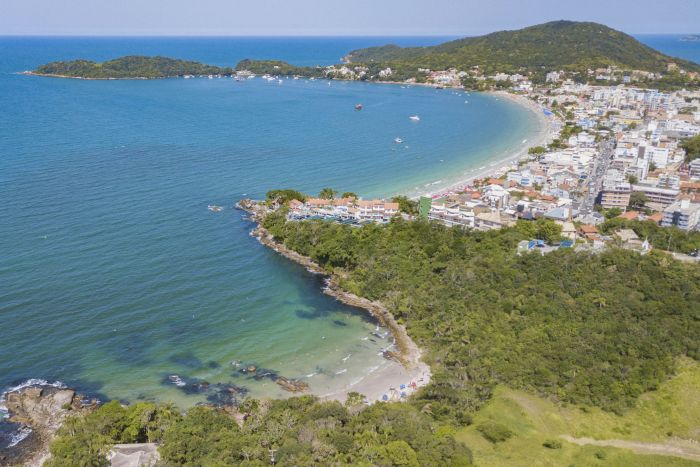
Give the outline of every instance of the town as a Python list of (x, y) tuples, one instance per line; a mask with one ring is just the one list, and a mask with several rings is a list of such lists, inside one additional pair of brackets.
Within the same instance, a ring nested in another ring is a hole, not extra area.
[[(673, 227), (686, 232), (700, 229), (700, 157), (686, 152), (685, 143), (700, 135), (700, 91), (678, 90), (664, 92), (646, 87), (635, 87), (635, 83), (661, 79), (662, 75), (639, 72), (626, 72), (610, 67), (588, 71), (600, 84), (579, 83), (564, 71), (549, 71), (543, 84), (535, 84), (525, 75), (500, 73), (490, 76), (476, 76), (529, 101), (554, 122), (556, 130), (546, 145), (533, 147), (515, 163), (498, 168), (490, 175), (413, 201), (415, 210), (401, 209), (396, 200), (365, 200), (355, 197), (310, 198), (303, 202), (295, 200), (290, 204), (289, 219), (324, 218), (344, 223), (387, 222), (398, 213), (408, 218), (420, 217), (456, 227), (484, 230), (513, 226), (518, 220), (550, 219), (561, 227), (561, 239), (585, 247), (599, 248), (611, 241), (644, 252), (651, 248), (651, 243), (628, 226), (628, 221), (648, 221), (661, 228)], [(475, 75), (463, 72), (425, 70), (428, 84), (438, 88), (446, 87), (461, 88), (463, 79)], [(368, 73), (366, 68), (355, 70), (344, 66), (338, 69), (329, 66), (326, 73), (351, 78), (356, 73)], [(603, 231), (611, 219), (618, 219), (618, 229)], [(391, 69), (382, 70), (382, 78), (391, 77)], [(675, 251), (672, 240), (663, 249)], [(697, 257), (695, 248), (684, 252)]]

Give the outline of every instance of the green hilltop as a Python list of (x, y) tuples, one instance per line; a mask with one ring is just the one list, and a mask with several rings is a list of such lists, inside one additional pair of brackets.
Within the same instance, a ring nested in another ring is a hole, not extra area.
[(112, 79), (159, 78), (177, 77), (188, 75), (231, 74), (233, 69), (207, 65), (193, 61), (188, 61), (159, 56), (152, 57), (144, 56), (127, 56), (99, 63), (87, 60), (59, 61), (46, 64), (39, 67), (34, 71), (35, 74), (67, 77), (97, 79)]
[(350, 52), (346, 58), (353, 63), (381, 63), (400, 68), (418, 68), (441, 69), (456, 68), (465, 70), (477, 65), (485, 72), (505, 72), (549, 70), (561, 69), (575, 71), (614, 65), (624, 69), (659, 72), (666, 71), (668, 64), (673, 63), (689, 71), (700, 71), (700, 65), (665, 55), (641, 43), (629, 35), (600, 24), (589, 22), (556, 21), (512, 31), (501, 31), (482, 36), (459, 39), (435, 46), (403, 48), (393, 45), (361, 49)]

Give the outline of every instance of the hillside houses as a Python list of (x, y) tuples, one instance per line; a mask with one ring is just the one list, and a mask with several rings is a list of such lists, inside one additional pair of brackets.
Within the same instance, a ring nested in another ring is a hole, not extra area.
[(315, 217), (362, 222), (386, 222), (399, 213), (399, 203), (376, 199), (372, 200), (365, 200), (353, 198), (328, 199), (318, 198), (310, 198), (303, 202), (293, 199), (289, 205), (290, 209), (289, 214), (289, 219), (298, 219)]

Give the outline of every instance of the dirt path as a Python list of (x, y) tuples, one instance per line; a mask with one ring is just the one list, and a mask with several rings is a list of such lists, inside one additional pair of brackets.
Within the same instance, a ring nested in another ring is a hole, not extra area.
[(577, 438), (567, 435), (561, 435), (560, 437), (569, 442), (580, 445), (590, 445), (628, 449), (638, 454), (653, 454), (684, 458), (695, 461), (700, 461), (700, 443), (694, 441), (677, 439), (663, 443), (650, 443), (615, 439), (601, 440), (597, 440), (590, 438)]

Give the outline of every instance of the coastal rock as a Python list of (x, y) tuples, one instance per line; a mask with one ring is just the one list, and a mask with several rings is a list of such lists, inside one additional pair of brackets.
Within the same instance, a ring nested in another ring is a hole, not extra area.
[(70, 411), (80, 409), (80, 399), (73, 390), (69, 389), (30, 387), (19, 391), (7, 393), (5, 403), (11, 415), (10, 421), (28, 425), (41, 434), (50, 434), (55, 432), (60, 426)]
[(309, 385), (306, 382), (286, 378), (281, 376), (277, 378), (276, 383), (286, 390), (294, 393), (299, 392), (303, 392), (309, 389)]
[(6, 393), (4, 403), (10, 415), (9, 421), (27, 427), (31, 427), (31, 436), (16, 447), (17, 453), (13, 453), (13, 463), (27, 465), (40, 465), (48, 458), (48, 446), (58, 430), (68, 416), (94, 409), (97, 405), (96, 400), (86, 406), (81, 402), (81, 398), (74, 390), (50, 386), (30, 386), (14, 391)]

